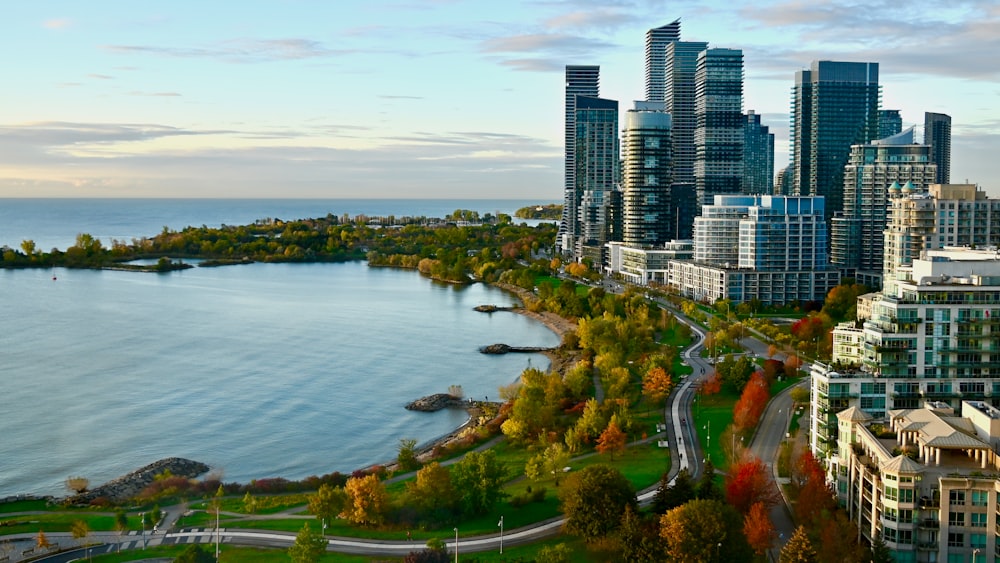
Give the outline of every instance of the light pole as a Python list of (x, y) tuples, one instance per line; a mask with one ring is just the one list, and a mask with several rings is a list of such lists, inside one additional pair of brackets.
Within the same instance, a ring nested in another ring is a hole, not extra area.
[(706, 458), (709, 456), (710, 444), (711, 435), (710, 430), (710, 420), (708, 420), (705, 428), (706, 430)]
[(325, 531), (327, 527), (327, 524), (325, 518), (323, 518), (322, 521), (322, 533), (325, 537)]
[(458, 535), (458, 528), (456, 527), (454, 528), (455, 536), (455, 562), (458, 563), (459, 552)]
[(140, 517), (142, 528), (143, 550), (147, 549), (146, 548), (145, 529), (145, 516), (144, 518), (145, 513), (140, 513)]
[(215, 558), (218, 563), (220, 554), (220, 543), (219, 520), (219, 516), (221, 507), (217, 502), (216, 507), (216, 543)]
[(973, 552), (972, 563), (977, 563), (977, 558), (980, 552), (980, 551), (979, 547), (973, 550)]
[(499, 523), (500, 533), (500, 542), (499, 553), (502, 554), (503, 552), (503, 531), (504, 517), (502, 516), (501, 515)]

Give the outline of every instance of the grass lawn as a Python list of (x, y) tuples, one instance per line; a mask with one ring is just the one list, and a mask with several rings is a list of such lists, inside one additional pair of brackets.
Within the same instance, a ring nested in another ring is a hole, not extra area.
[[(36, 533), (40, 530), (47, 532), (69, 532), (73, 523), (81, 520), (86, 522), (91, 531), (109, 531), (114, 530), (114, 517), (107, 514), (89, 514), (84, 512), (72, 513), (52, 512), (48, 513), (14, 517), (0, 518), (0, 529), (3, 535), (15, 534)], [(134, 524), (134, 529), (140, 529), (140, 520), (136, 517), (129, 520), (130, 527)]]
[(733, 422), (733, 408), (738, 396), (724, 388), (721, 392), (713, 395), (705, 396), (699, 395), (696, 400), (693, 416), (700, 443), (703, 449), (716, 468), (725, 469), (729, 463), (719, 438), (723, 431)]

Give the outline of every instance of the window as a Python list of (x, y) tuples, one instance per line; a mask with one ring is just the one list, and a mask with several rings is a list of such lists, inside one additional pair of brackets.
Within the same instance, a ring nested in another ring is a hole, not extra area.
[(899, 502), (904, 503), (914, 503), (914, 489), (906, 489), (904, 488), (899, 490)]
[(895, 501), (898, 497), (898, 489), (894, 487), (886, 486), (884, 491), (884, 495), (886, 500), (891, 500)]
[(965, 491), (959, 490), (950, 490), (949, 493), (949, 504), (953, 506), (964, 506), (966, 497), (965, 496)]
[(987, 506), (988, 499), (989, 495), (989, 491), (981, 491), (973, 490), (971, 493), (971, 502), (972, 506)]
[(970, 516), (970, 523), (971, 527), (977, 527), (984, 528), (987, 526), (987, 522), (988, 518), (986, 513), (972, 513)]
[(964, 533), (949, 532), (948, 537), (948, 547), (964, 547), (965, 540), (964, 539)]
[(965, 526), (965, 512), (949, 512), (949, 526)]
[(981, 549), (986, 547), (986, 534), (970, 534), (970, 547), (975, 548)]

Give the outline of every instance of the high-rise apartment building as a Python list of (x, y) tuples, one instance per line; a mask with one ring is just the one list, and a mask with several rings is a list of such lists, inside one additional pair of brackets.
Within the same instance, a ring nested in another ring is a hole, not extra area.
[(750, 109), (743, 117), (744, 132), (742, 192), (746, 194), (774, 194), (774, 134), (769, 132), (769, 128), (761, 123), (761, 116)]
[(843, 195), (843, 212), (831, 219), (831, 258), (834, 265), (841, 270), (841, 276), (855, 278), (858, 282), (878, 289), (882, 284), (884, 231), (886, 227), (886, 216), (890, 198), (900, 193), (904, 186), (908, 192), (924, 191), (934, 182), (936, 167), (930, 161), (930, 147), (914, 143), (914, 129), (910, 127), (904, 132), (863, 145), (854, 145), (844, 172)]
[(680, 41), (680, 19), (669, 24), (648, 30), (646, 34), (645, 47), (645, 100), (652, 102), (665, 102), (666, 59), (667, 44)]
[(578, 96), (595, 98), (599, 96), (599, 65), (567, 65), (565, 69), (565, 124), (564, 147), (565, 154), (564, 165), (564, 204), (562, 217), (556, 243), (558, 250), (565, 251), (573, 249), (569, 242), (579, 234), (578, 225), (578, 205), (581, 194), (576, 194), (576, 105)]
[(577, 210), (577, 226), (572, 246), (577, 257), (583, 255), (583, 246), (600, 248), (611, 240), (619, 240), (620, 218), (619, 168), (618, 101), (577, 95), (576, 102), (575, 171), (574, 206)]
[(717, 195), (713, 204), (704, 206), (701, 215), (695, 219), (693, 259), (670, 261), (668, 283), (683, 295), (698, 300), (713, 302), (719, 299), (731, 299), (735, 304), (756, 299), (768, 304), (821, 300), (839, 283), (839, 273), (829, 265), (827, 246), (827, 230), (822, 197), (757, 195)]
[(741, 193), (743, 176), (744, 118), (742, 111), (743, 89), (743, 52), (737, 49), (712, 48), (703, 50), (697, 57), (695, 84), (694, 176), (698, 201), (701, 206), (711, 205), (716, 195)]
[(695, 115), (695, 76), (697, 68), (698, 55), (707, 48), (708, 42), (686, 42), (679, 41), (666, 44), (665, 55), (664, 95), (665, 109), (672, 116), (674, 183), (694, 185), (694, 161), (695, 157), (694, 132), (696, 124)]
[(924, 192), (894, 186), (891, 190), (886, 228), (884, 232), (884, 252), (883, 271), (884, 283), (888, 285), (899, 279), (910, 279), (909, 270), (913, 262), (924, 250), (941, 250), (947, 247), (964, 247), (987, 248), (1000, 246), (1000, 200), (988, 198), (983, 190), (972, 184), (933, 184)]
[(798, 195), (820, 195), (826, 198), (827, 219), (843, 209), (842, 193), (844, 167), (848, 160), (851, 145), (868, 143), (878, 135), (880, 94), (878, 79), (878, 63), (823, 61), (813, 61), (810, 70), (797, 71), (792, 91), (791, 140), (794, 177), (794, 193)]
[(879, 130), (876, 139), (883, 139), (893, 136), (902, 132), (902, 118), (899, 110), (889, 109), (883, 109), (879, 111)]
[(926, 112), (924, 119), (924, 144), (931, 146), (931, 161), (937, 165), (937, 174), (936, 183), (943, 184), (948, 184), (950, 179), (951, 133), (951, 116), (944, 114)]
[(664, 110), (662, 102), (635, 102), (635, 108), (626, 112), (622, 138), (622, 177), (623, 219), (622, 240), (626, 245), (644, 247), (661, 246), (673, 238), (674, 226), (678, 219), (676, 211), (671, 207), (670, 186), (672, 181), (671, 146), (671, 116)]

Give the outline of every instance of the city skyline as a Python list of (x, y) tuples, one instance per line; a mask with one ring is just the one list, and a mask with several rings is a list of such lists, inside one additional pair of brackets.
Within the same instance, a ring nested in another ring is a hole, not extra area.
[(398, 197), (563, 199), (564, 66), (600, 65), (602, 98), (620, 100), (622, 111), (644, 96), (645, 32), (681, 19), (683, 40), (742, 50), (746, 77), (743, 111), (755, 110), (776, 137), (775, 172), (788, 164), (788, 110), (794, 75), (815, 60), (879, 62), (884, 109), (900, 109), (904, 126), (922, 126), (925, 111), (952, 116), (952, 182), (978, 182), (990, 196), (1000, 195), (993, 154), (1000, 149), (1000, 120), (994, 108), (1000, 71), (990, 59), (999, 46), (1000, 8), (989, 2), (919, 3), (903, 14), (888, 4), (866, 4), (863, 10), (840, 2), (688, 3), (680, 7), (662, 1), (613, 3), (540, 1), (490, 5), (469, 1), (330, 3), (291, 0), (278, 3), (253, 2), (234, 9), (188, 2), (15, 4), (7, 8), (4, 29), (10, 48), (4, 104), (0, 119), (0, 197)]

